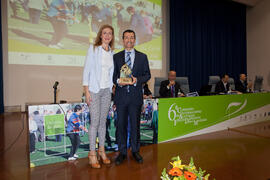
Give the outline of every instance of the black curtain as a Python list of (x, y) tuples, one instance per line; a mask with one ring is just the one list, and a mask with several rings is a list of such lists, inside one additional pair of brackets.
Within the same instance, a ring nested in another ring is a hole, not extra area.
[(246, 7), (238, 3), (225, 0), (170, 0), (170, 69), (176, 71), (178, 76), (185, 76), (189, 77), (190, 87), (191, 91), (197, 91), (204, 85), (208, 83), (208, 75), (221, 75), (227, 72), (232, 78), (237, 78), (240, 73), (246, 73), (247, 69), (246, 60)]
[[(0, 40), (1, 40), (0, 47), (0, 114), (4, 112), (4, 102), (3, 87), (3, 54), (2, 56), (3, 52), (3, 48), (2, 45), (3, 47), (2, 36), (2, 21), (0, 17), (0, 35), (1, 33)], [(1, 2), (0, 4), (0, 15), (1, 13)]]

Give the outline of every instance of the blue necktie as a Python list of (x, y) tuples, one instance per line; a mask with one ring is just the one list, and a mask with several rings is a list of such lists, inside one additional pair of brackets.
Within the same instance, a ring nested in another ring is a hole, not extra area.
[(175, 97), (175, 91), (174, 86), (175, 85), (171, 86), (171, 93), (172, 97)]
[[(126, 54), (125, 62), (128, 66), (131, 70), (131, 55), (130, 57), (131, 52), (126, 52), (127, 56)], [(127, 87), (127, 92), (129, 92), (129, 84)]]
[(126, 52), (127, 55), (125, 59), (125, 63), (127, 64), (130, 69), (131, 69), (131, 55), (130, 57), (131, 52)]

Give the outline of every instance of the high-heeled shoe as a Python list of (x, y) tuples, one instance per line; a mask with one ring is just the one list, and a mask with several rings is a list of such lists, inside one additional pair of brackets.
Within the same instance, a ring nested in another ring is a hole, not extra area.
[(89, 164), (91, 167), (92, 168), (98, 169), (101, 168), (101, 167), (97, 159), (97, 156), (95, 152), (95, 154), (91, 154), (90, 151), (88, 154)]
[(100, 156), (104, 165), (105, 163), (107, 165), (111, 163), (110, 159), (108, 158), (107, 157), (105, 151), (105, 149), (99, 149), (98, 152), (98, 157), (100, 160)]

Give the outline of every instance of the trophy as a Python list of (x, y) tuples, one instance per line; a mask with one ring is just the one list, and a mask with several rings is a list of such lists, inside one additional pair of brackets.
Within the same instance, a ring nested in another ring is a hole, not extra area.
[(120, 72), (120, 76), (119, 83), (132, 83), (132, 79), (131, 74), (132, 76), (132, 72), (131, 70), (127, 64), (125, 64), (121, 67)]

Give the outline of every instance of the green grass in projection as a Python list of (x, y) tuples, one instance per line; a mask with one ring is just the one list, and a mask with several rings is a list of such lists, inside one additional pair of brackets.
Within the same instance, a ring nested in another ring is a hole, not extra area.
[[(12, 18), (10, 15), (8, 18), (8, 48), (9, 52), (33, 53), (44, 54), (71, 55), (81, 56), (85, 56), (91, 40), (92, 43), (94, 41), (89, 37), (97, 34), (91, 31), (88, 22), (81, 22), (81, 16), (79, 13), (76, 17), (80, 23), (70, 24), (72, 25), (67, 25), (68, 29), (68, 33), (65, 37), (61, 42), (65, 47), (62, 49), (54, 49), (48, 47), (53, 35), (53, 29), (51, 23), (50, 23), (46, 14), (47, 12), (43, 10), (39, 24), (33, 24), (29, 22), (29, 17), (28, 12), (24, 11), (24, 10), (18, 2), (17, 5), (17, 14), (18, 18)], [(162, 57), (162, 43), (161, 30), (157, 28), (154, 28), (155, 25), (153, 24), (154, 32), (152, 36), (152, 40), (142, 44), (135, 47), (144, 52), (148, 55), (148, 59), (161, 61)], [(117, 24), (117, 20), (116, 16), (112, 16), (112, 25), (115, 29), (116, 47), (116, 51), (122, 48), (122, 39), (117, 38), (120, 30)], [(161, 0), (151, 0), (150, 3), (155, 3), (155, 8), (148, 11), (150, 13), (160, 12), (161, 17)], [(9, 8), (9, 13), (12, 14), (11, 8)], [(124, 4), (127, 2), (123, 2)]]
[[(34, 153), (30, 153), (30, 161), (36, 166), (38, 166), (52, 163), (63, 162), (67, 160), (69, 152), (70, 152), (71, 143), (68, 137), (63, 135), (62, 134), (61, 140), (60, 142), (56, 142), (56, 136), (54, 135), (50, 135), (45, 142), (37, 142), (35, 146), (36, 149)], [(89, 145), (88, 134), (86, 133), (81, 133), (80, 137), (81, 143), (79, 148), (77, 152), (80, 158), (85, 157), (87, 157), (89, 149)], [(153, 138), (153, 132), (152, 130), (148, 130), (147, 127), (141, 127), (141, 141), (151, 141)], [(110, 140), (115, 141), (115, 127), (113, 126), (114, 122), (112, 120), (111, 124), (111, 128), (109, 130), (109, 134), (111, 138), (112, 139)], [(114, 142), (112, 144), (113, 147), (115, 145)], [(89, 127), (87, 123), (87, 128)], [(107, 146), (107, 142), (106, 145), (104, 146)]]

